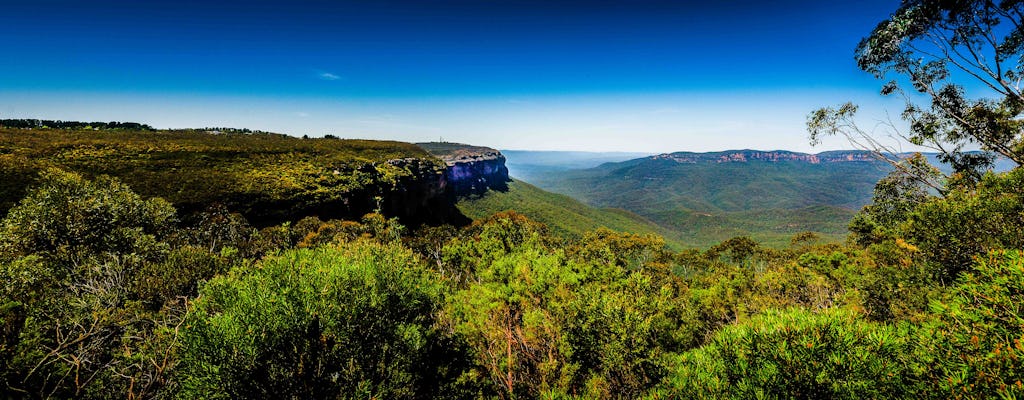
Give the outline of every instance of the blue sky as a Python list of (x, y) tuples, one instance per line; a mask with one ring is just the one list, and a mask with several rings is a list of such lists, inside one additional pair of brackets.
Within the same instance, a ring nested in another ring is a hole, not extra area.
[[(137, 121), (161, 127), (237, 126), (285, 133), (421, 141), (443, 139), (502, 148), (647, 151), (695, 151), (746, 148), (808, 150), (802, 123), (812, 108), (856, 99), (869, 115), (898, 114), (898, 106), (876, 95), (879, 82), (854, 67), (853, 50), (858, 41), (900, 4), (898, 0), (845, 2), (797, 1), (708, 1), (602, 0), (582, 1), (530, 0), (192, 1), (126, 1), (6, 0), (0, 18), (0, 117)], [(849, 147), (836, 140), (823, 148)]]

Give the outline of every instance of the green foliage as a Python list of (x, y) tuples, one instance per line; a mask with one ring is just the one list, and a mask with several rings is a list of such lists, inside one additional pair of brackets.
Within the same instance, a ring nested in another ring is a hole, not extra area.
[(920, 181), (920, 177), (924, 176), (928, 179), (936, 179), (941, 173), (934, 167), (929, 165), (923, 155), (917, 153), (912, 157), (902, 161), (900, 165), (906, 165), (906, 169), (897, 169), (893, 171), (875, 185), (872, 203), (864, 210), (877, 223), (886, 228), (893, 228), (899, 223), (905, 220), (916, 207), (930, 199), (934, 195), (928, 190), (931, 189)]
[(346, 245), (285, 252), (254, 267), (237, 269), (206, 284), (184, 324), (179, 372), (181, 398), (412, 398), (439, 394), (444, 372), (457, 376), (457, 371), (440, 370), (439, 362), (455, 360), (445, 347), (442, 333), (433, 326), (433, 311), (440, 302), (438, 286), (409, 251), (392, 246), (358, 242)]
[(189, 294), (198, 280), (207, 278), (217, 271), (204, 270), (173, 256), (183, 251), (170, 252), (167, 238), (173, 236), (175, 209), (160, 199), (144, 200), (115, 179), (103, 177), (91, 182), (73, 173), (51, 170), (43, 172), (41, 181), (0, 223), (0, 280), (6, 283), (2, 286), (4, 341), (0, 356), (3, 366), (0, 376), (5, 392), (34, 397), (122, 398), (126, 396), (149, 397), (167, 384), (167, 370), (173, 366), (174, 325), (180, 308), (171, 299)]
[[(445, 314), (453, 331), (462, 336), (475, 355), (476, 377), (506, 398), (578, 394), (593, 397), (635, 396), (655, 383), (664, 372), (663, 360), (666, 354), (694, 341), (678, 298), (682, 291), (681, 282), (671, 278), (668, 265), (659, 265), (653, 254), (663, 250), (664, 243), (639, 236), (620, 235), (609, 231), (597, 232), (571, 256), (555, 248), (535, 223), (517, 214), (500, 214), (474, 225), (472, 240), (452, 242), (445, 250), (448, 262), (465, 265), (469, 275), (447, 303)], [(633, 249), (616, 260), (612, 249)]]
[(672, 254), (668, 251), (664, 238), (651, 234), (620, 233), (605, 228), (601, 228), (584, 235), (578, 248), (569, 248), (578, 256), (587, 260), (599, 260), (603, 262), (611, 262), (615, 265), (628, 271), (665, 270), (672, 261)]
[(839, 310), (817, 313), (795, 310), (767, 314), (727, 328), (716, 334), (707, 346), (679, 355), (672, 372), (658, 389), (650, 394), (649, 398), (706, 398), (713, 399), (784, 398), (813, 399), (908, 398), (917, 390), (913, 372), (907, 366), (913, 345), (906, 329), (874, 324), (861, 319), (854, 313)]
[(148, 254), (155, 250), (149, 243), (168, 234), (175, 221), (175, 210), (165, 201), (158, 199), (144, 200), (124, 185), (109, 178), (102, 177), (95, 181), (88, 181), (75, 174), (53, 169), (43, 172), (42, 183), (10, 211), (0, 227), (0, 257), (10, 258), (38, 254), (64, 265), (79, 263), (90, 256), (107, 252)]
[(152, 308), (158, 309), (166, 303), (174, 301), (179, 297), (195, 297), (201, 283), (219, 274), (226, 272), (231, 264), (230, 258), (224, 255), (210, 252), (209, 249), (188, 245), (171, 250), (165, 259), (160, 262), (147, 263), (141, 266), (132, 285), (132, 289), (136, 297)]
[[(965, 1), (913, 0), (903, 2), (888, 18), (882, 21), (859, 44), (855, 52), (858, 67), (880, 79), (889, 79), (882, 87), (882, 95), (900, 95), (906, 104), (901, 117), (910, 126), (904, 133), (892, 126), (886, 134), (917, 146), (923, 146), (939, 152), (937, 160), (952, 167), (952, 180), (960, 185), (973, 186), (993, 166), (998, 154), (1019, 166), (1024, 160), (1024, 138), (1020, 116), (1024, 110), (1024, 95), (1016, 83), (1024, 76), (1020, 58), (1024, 53), (1024, 26), (1021, 21), (1024, 4), (1017, 1)], [(817, 144), (822, 136), (842, 134), (854, 145), (883, 157), (895, 156), (894, 146), (884, 144), (876, 134), (877, 128), (866, 129), (859, 126), (855, 117), (857, 106), (847, 103), (837, 108), (823, 108), (810, 113), (807, 124), (812, 144)], [(912, 177), (941, 191), (946, 183), (927, 170), (905, 168)], [(967, 151), (979, 145), (984, 152)]]
[(972, 259), (994, 249), (1007, 248), (1024, 248), (1024, 169), (1019, 168), (1004, 174), (987, 174), (974, 189), (962, 188), (954, 189), (943, 198), (936, 198), (917, 208), (909, 218), (901, 233), (921, 250), (924, 260), (932, 265), (935, 278), (943, 282), (952, 282), (960, 272), (972, 263)]
[[(173, 131), (16, 129), (0, 127), (0, 195), (18, 196), (31, 181), (34, 173), (52, 167), (73, 171), (88, 177), (114, 176), (141, 195), (165, 198), (186, 213), (201, 211), (218, 202), (262, 226), (315, 214), (327, 217), (357, 217), (375, 209), (374, 195), (387, 197), (394, 191), (405, 193), (428, 193), (415, 187), (417, 179), (429, 179), (443, 172), (444, 165), (417, 146), (406, 143), (368, 140), (302, 139), (276, 134), (210, 133), (194, 130)], [(15, 201), (20, 197), (0, 197), (0, 205)], [(398, 213), (398, 208), (383, 211)]]
[(242, 215), (234, 213), (221, 204), (213, 204), (203, 212), (193, 217), (195, 221), (184, 233), (184, 241), (199, 246), (206, 248), (211, 252), (219, 252), (227, 247), (238, 247), (250, 238), (253, 232), (253, 228), (248, 223)]
[(742, 266), (750, 260), (757, 252), (759, 245), (757, 242), (748, 237), (742, 236), (740, 237), (734, 237), (712, 247), (708, 250), (708, 255), (712, 258), (717, 258), (722, 257), (729, 262), (734, 264), (738, 264)]
[[(904, 117), (910, 124), (909, 140), (916, 144), (927, 144), (943, 150), (944, 161), (952, 164), (958, 173), (972, 174), (992, 161), (961, 151), (965, 145), (981, 144), (984, 149), (996, 152), (1020, 164), (1023, 160), (1020, 113), (1024, 104), (1020, 90), (1010, 83), (1021, 78), (1022, 68), (1017, 61), (1024, 50), (1023, 42), (1024, 32), (1019, 19), (1024, 7), (1020, 2), (915, 0), (904, 2), (889, 18), (881, 22), (857, 47), (857, 61), (860, 68), (882, 79), (887, 72), (906, 79), (916, 93), (926, 96), (930, 103), (928, 108), (916, 105), (908, 95)], [(965, 88), (980, 84), (987, 88), (986, 92), (996, 96), (993, 100), (968, 98)], [(899, 92), (899, 82), (893, 81), (883, 88), (884, 95)], [(951, 68), (968, 74), (951, 74)], [(970, 84), (957, 81), (966, 79)], [(936, 46), (942, 51), (932, 51)]]
[(0, 151), (0, 215), (5, 214), (7, 210), (15, 206), (17, 202), (23, 198), (27, 190), (32, 184), (38, 180), (38, 171), (31, 159), (24, 156), (9, 154), (4, 154)]
[[(658, 225), (658, 232), (673, 242), (705, 249), (732, 237), (748, 236), (770, 247), (783, 248), (788, 246), (791, 235), (807, 231), (816, 232), (826, 240), (841, 241), (846, 233), (846, 223), (854, 214), (853, 210), (870, 201), (869, 190), (889, 169), (883, 164), (869, 161), (813, 163), (802, 161), (693, 162), (681, 162), (662, 157), (648, 157), (640, 159), (602, 165), (598, 167), (549, 175), (532, 183), (543, 189), (570, 196), (594, 207), (611, 207), (627, 210)], [(715, 154), (675, 153), (667, 156), (692, 157), (709, 157)]]
[(360, 222), (341, 220), (322, 221), (316, 217), (308, 217), (301, 220), (291, 229), (292, 242), (298, 248), (313, 248), (332, 243), (338, 243), (352, 241), (360, 238), (375, 239), (382, 242), (393, 242), (401, 240), (405, 228), (394, 218), (387, 218), (380, 214), (372, 213), (363, 216)]
[(963, 274), (952, 292), (952, 300), (947, 304), (936, 301), (931, 305), (938, 318), (921, 340), (922, 348), (918, 356), (923, 363), (932, 365), (930, 380), (937, 385), (936, 393), (946, 398), (1020, 398), (1024, 393), (1024, 306), (1021, 299), (1024, 294), (1024, 259), (1019, 250), (994, 252), (979, 261)]
[[(461, 199), (456, 205), (464, 215), (474, 219), (484, 218), (499, 212), (511, 210), (525, 215), (548, 226), (554, 234), (567, 238), (580, 239), (585, 232), (596, 230), (603, 227), (622, 232), (649, 233), (668, 235), (668, 231), (637, 215), (620, 209), (598, 208), (591, 207), (567, 196), (545, 191), (527, 183), (515, 180), (508, 183), (508, 190), (504, 192), (498, 191), (491, 191), (479, 197)], [(683, 243), (670, 238), (669, 243), (673, 248), (681, 248)]]
[(822, 253), (809, 252), (801, 255), (796, 262), (785, 262), (774, 265), (758, 276), (756, 282), (755, 307), (760, 310), (780, 309), (795, 306), (810, 310), (821, 310), (841, 306), (860, 306), (860, 299), (855, 292), (858, 284), (857, 280), (868, 266), (860, 264), (864, 261), (844, 252)]

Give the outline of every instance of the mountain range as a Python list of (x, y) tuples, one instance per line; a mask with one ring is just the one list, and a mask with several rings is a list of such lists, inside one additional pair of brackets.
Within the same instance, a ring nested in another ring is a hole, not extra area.
[[(841, 240), (846, 233), (846, 223), (858, 209), (870, 201), (874, 184), (892, 168), (863, 151), (832, 151), (815, 154), (780, 151), (736, 150), (710, 153), (677, 152), (654, 155), (625, 161), (606, 163), (590, 168), (561, 170), (556, 173), (533, 173), (529, 182), (542, 189), (564, 194), (597, 208), (619, 208), (641, 216), (669, 232), (667, 236), (690, 246), (706, 247), (734, 236), (748, 236), (774, 246), (785, 246), (794, 234), (809, 231), (830, 240)], [(514, 166), (516, 159), (510, 158), (509, 163)]]
[[(598, 209), (621, 209), (655, 223), (668, 241), (688, 246), (707, 247), (735, 236), (749, 236), (768, 245), (784, 248), (794, 234), (810, 231), (827, 240), (842, 240), (847, 232), (846, 223), (862, 207), (870, 202), (875, 183), (893, 168), (866, 151), (829, 151), (813, 154), (779, 150), (767, 151), (746, 149), (714, 152), (672, 152), (625, 159), (630, 153), (550, 152), (505, 151), (513, 178), (523, 179), (541, 189), (563, 194)], [(950, 168), (938, 162), (936, 153), (924, 153), (930, 162), (946, 173)], [(994, 170), (1003, 171), (1013, 168), (1011, 162), (998, 158)]]

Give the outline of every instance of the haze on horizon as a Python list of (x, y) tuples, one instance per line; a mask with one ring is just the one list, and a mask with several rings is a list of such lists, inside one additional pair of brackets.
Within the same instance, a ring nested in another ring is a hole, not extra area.
[(5, 3), (0, 19), (0, 50), (6, 55), (0, 65), (0, 118), (136, 121), (162, 128), (229, 126), (301, 135), (398, 140), (414, 142), (444, 140), (506, 149), (651, 152), (708, 151), (746, 148), (815, 152), (850, 147), (839, 138), (812, 149), (807, 143), (804, 120), (810, 110), (852, 100), (862, 105), (865, 115), (875, 119), (898, 114), (901, 106), (876, 94), (881, 83), (856, 68), (852, 54), (858, 41), (900, 4), (898, 0), (853, 2), (761, 1), (716, 2), (643, 0), (547, 1), (536, 0), (338, 1), (126, 1), (19, 0)]

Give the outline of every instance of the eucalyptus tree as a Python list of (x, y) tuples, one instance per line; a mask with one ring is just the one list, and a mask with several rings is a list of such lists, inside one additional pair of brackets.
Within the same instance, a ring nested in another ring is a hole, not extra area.
[[(908, 124), (907, 130), (896, 130), (896, 135), (914, 144), (939, 152), (939, 160), (952, 166), (956, 174), (967, 182), (976, 182), (982, 170), (992, 165), (996, 154), (1020, 165), (1024, 160), (1024, 122), (1020, 119), (1024, 111), (1024, 94), (1021, 87), (1024, 69), (1024, 0), (905, 0), (891, 16), (877, 25), (858, 45), (855, 56), (858, 67), (881, 80), (889, 79), (881, 88), (882, 95), (900, 95), (906, 103), (901, 116)], [(812, 143), (817, 143), (822, 136), (839, 134), (848, 138), (856, 146), (884, 155), (891, 161), (898, 161), (891, 146), (887, 146), (875, 131), (856, 124), (857, 105), (848, 103), (839, 107), (818, 109), (809, 115), (807, 123)], [(917, 179), (934, 187), (941, 187), (942, 181), (923, 175)], [(913, 168), (903, 168), (904, 172), (914, 174)], [(985, 153), (967, 151), (981, 148)]]

